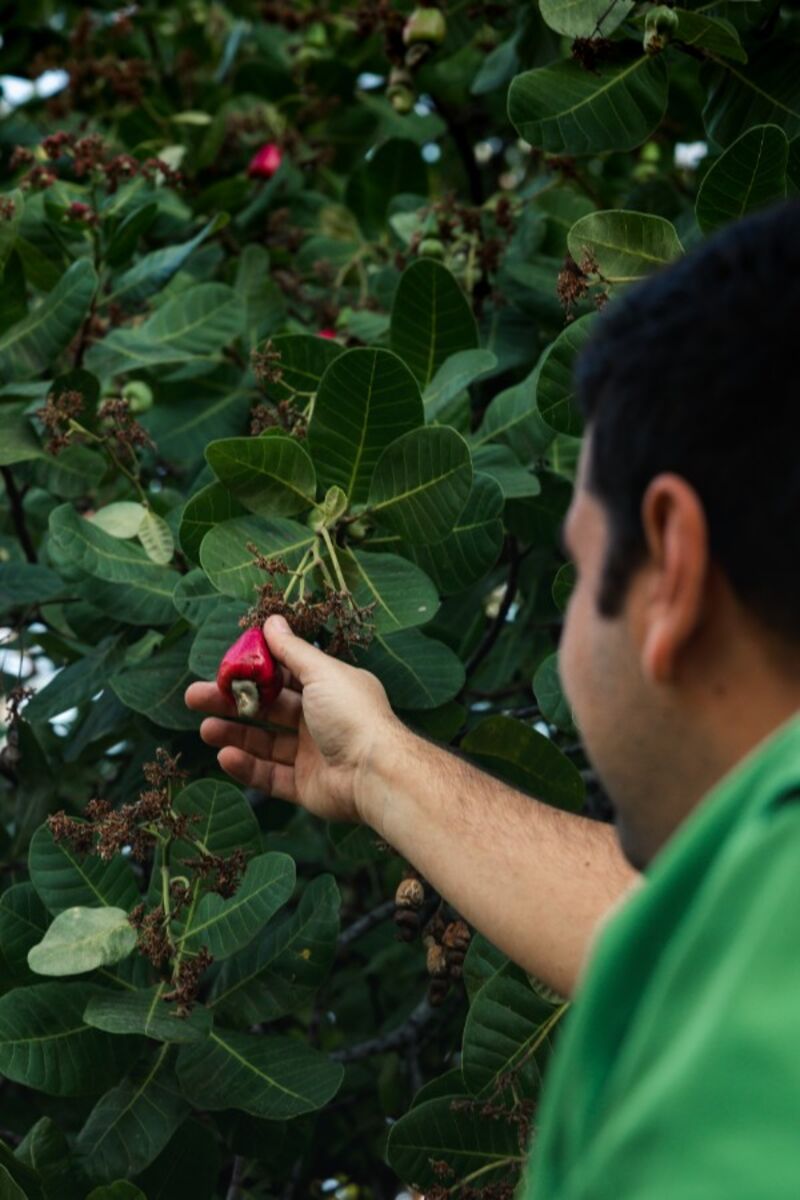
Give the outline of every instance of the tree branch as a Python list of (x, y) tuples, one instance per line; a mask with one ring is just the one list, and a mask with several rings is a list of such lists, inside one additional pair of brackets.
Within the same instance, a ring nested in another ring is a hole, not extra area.
[(399, 1048), (416, 1042), (419, 1032), (437, 1014), (437, 1009), (430, 1004), (426, 995), (418, 1004), (403, 1024), (388, 1032), (360, 1043), (331, 1053), (331, 1060), (346, 1063)]
[(9, 501), (12, 521), (20, 543), (29, 563), (37, 563), (37, 554), (28, 530), (22, 500), (22, 494), (18, 490), (9, 466), (2, 466), (0, 470), (4, 479), (6, 491)]
[(372, 910), (356, 920), (347, 928), (341, 932), (337, 942), (337, 949), (342, 949), (377, 925), (384, 921), (393, 913), (395, 906), (394, 900), (390, 899), (380, 903)]
[(245, 1159), (241, 1156), (237, 1155), (234, 1159), (230, 1182), (226, 1196), (226, 1200), (240, 1200), (245, 1170)]

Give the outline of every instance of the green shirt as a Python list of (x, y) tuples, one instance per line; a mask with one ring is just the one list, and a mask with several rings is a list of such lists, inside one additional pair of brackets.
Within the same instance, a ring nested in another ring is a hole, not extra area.
[(526, 1175), (516, 1195), (534, 1200), (800, 1200), (800, 714), (796, 714), (751, 751), (711, 791), (650, 864), (644, 882), (603, 928), (564, 1028), (545, 1087)]

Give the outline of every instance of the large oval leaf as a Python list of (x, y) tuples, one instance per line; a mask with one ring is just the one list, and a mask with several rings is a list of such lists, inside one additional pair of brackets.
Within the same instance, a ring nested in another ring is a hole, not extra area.
[(416, 544), (426, 544), (440, 541), (447, 536), (465, 505), (472, 485), (473, 469), (468, 445), (461, 435), (449, 427), (427, 427), (406, 433), (389, 445), (377, 462), (369, 491), (369, 508), (377, 519), (405, 539)]
[(797, 71), (796, 47), (790, 43), (768, 38), (760, 48), (752, 52), (747, 67), (717, 59), (703, 68), (700, 79), (707, 97), (703, 117), (707, 133), (719, 146), (728, 146), (754, 125), (778, 124), (790, 140), (800, 133), (800, 76)]
[(776, 125), (762, 125), (749, 130), (731, 144), (705, 174), (698, 193), (695, 208), (698, 224), (707, 233), (730, 221), (739, 219), (747, 213), (758, 209), (786, 196), (789, 143), (784, 131)]
[(146, 660), (127, 666), (110, 677), (109, 684), (120, 700), (130, 708), (169, 729), (197, 729), (200, 717), (185, 707), (183, 697), (186, 687), (194, 678), (188, 660), (191, 638), (185, 637), (163, 650), (159, 649)]
[(188, 500), (182, 512), (179, 530), (179, 542), (184, 553), (195, 562), (199, 562), (200, 546), (204, 536), (213, 526), (244, 514), (244, 507), (232, 495), (228, 489), (219, 483), (212, 483), (200, 489)]
[(30, 313), (0, 336), (0, 377), (17, 380), (27, 379), (50, 366), (67, 346), (79, 329), (88, 312), (97, 284), (97, 277), (91, 262), (86, 258), (80, 258), (70, 266), (53, 289)]
[(317, 466), (320, 482), (325, 488), (336, 485), (342, 488), (353, 504), (365, 501), (374, 467), (382, 451), (400, 435), (423, 424), (424, 414), (419, 388), (409, 369), (398, 356), (384, 349), (363, 348), (348, 351), (333, 362), (321, 380), (308, 430), (308, 444)]
[(683, 248), (673, 225), (665, 219), (656, 215), (620, 210), (609, 210), (588, 214), (574, 224), (568, 235), (568, 248), (573, 259), (581, 266), (589, 259), (586, 269), (597, 270), (604, 279), (613, 284), (624, 284), (634, 281), (667, 264), (683, 254)]
[(273, 436), (225, 439), (211, 443), (206, 449), (206, 459), (217, 477), (248, 511), (265, 516), (290, 516), (312, 506), (315, 500), (316, 480), (314, 465), (308, 453), (296, 439), (284, 434), (277, 434)]
[(0, 1074), (27, 1087), (53, 1095), (70, 1096), (98, 1094), (130, 1066), (132, 1060), (141, 1050), (142, 1042), (139, 1038), (115, 1036), (93, 1028), (82, 1017), (88, 1000), (99, 990), (91, 984), (80, 982), (52, 982), (16, 989), (0, 998)]
[(508, 444), (521, 462), (531, 462), (543, 454), (554, 438), (552, 430), (545, 422), (536, 406), (536, 389), (541, 360), (538, 365), (525, 379), (496, 395), (489, 405), (479, 428), (470, 440), (473, 450), (494, 441)]
[(419, 1188), (432, 1189), (442, 1185), (435, 1164), (445, 1160), (455, 1177), (472, 1177), (479, 1171), (481, 1185), (505, 1183), (512, 1184), (527, 1156), (521, 1153), (516, 1124), (501, 1120), (491, 1120), (482, 1115), (478, 1103), (471, 1109), (448, 1096), (422, 1102), (397, 1120), (390, 1129), (386, 1147), (387, 1161), (400, 1178)]
[(572, 38), (608, 37), (625, 19), (634, 6), (635, 0), (616, 0), (615, 4), (606, 0), (540, 0), (540, 12), (547, 25), (557, 32)]
[(170, 624), (174, 618), (172, 595), (176, 580), (176, 574), (166, 566), (152, 562), (141, 547), (111, 535), (77, 513), (68, 503), (54, 509), (50, 515), (50, 535), (55, 545), (68, 561), (87, 573), (102, 581), (123, 586), (129, 604), (135, 604), (144, 624)]
[(47, 927), (48, 914), (32, 883), (25, 882), (13, 885), (0, 894), (0, 979), (4, 988), (18, 983), (31, 981), (32, 977), (27, 961), (28, 950), (39, 942)]
[(471, 350), (478, 347), (477, 327), (469, 303), (453, 275), (441, 264), (429, 258), (419, 258), (404, 271), (395, 295), (391, 320), (391, 347), (413, 371), (423, 390), (430, 385), (439, 369), (450, 356), (460, 351)]
[(595, 317), (591, 314), (570, 323), (549, 346), (542, 359), (536, 382), (536, 405), (544, 421), (556, 432), (572, 436), (579, 436), (583, 429), (583, 416), (576, 402), (573, 376), (574, 366), (578, 355), (589, 338)]
[(645, 55), (619, 65), (603, 65), (590, 72), (574, 61), (565, 61), (525, 72), (514, 79), (509, 90), (508, 110), (510, 120), (521, 136), (534, 147), (556, 154), (583, 155), (613, 150), (623, 151), (635, 149), (653, 132), (663, 117), (667, 100), (667, 72), (661, 57)]
[(168, 1142), (179, 1125), (189, 1113), (189, 1105), (179, 1088), (174, 1071), (175, 1053), (168, 1045), (161, 1047), (153, 1059), (140, 1064), (136, 1072), (122, 1081), (101, 1097), (90, 1113), (76, 1139), (76, 1151), (87, 1173), (93, 1178), (109, 1180), (122, 1176), (137, 1174), (152, 1162)]
[[(253, 552), (247, 548), (249, 543), (255, 544), (259, 552), (267, 557), (280, 556), (291, 570), (297, 568), (303, 556), (313, 543), (315, 535), (309, 528), (289, 519), (246, 516), (215, 525), (204, 537), (200, 549), (200, 563), (216, 589), (226, 595), (252, 603), (256, 601), (256, 589), (271, 578), (253, 563)], [(288, 577), (277, 575), (273, 581), (276, 587), (284, 587)]]
[(194, 1042), (207, 1036), (211, 1026), (211, 1015), (208, 1008), (196, 1005), (188, 1017), (175, 1016), (174, 1004), (163, 1001), (162, 997), (172, 989), (170, 984), (163, 982), (153, 987), (137, 989), (133, 991), (104, 991), (92, 997), (86, 1007), (83, 1018), (94, 1027), (115, 1034), (138, 1034), (159, 1041), (174, 1043)]
[(504, 536), (502, 517), (504, 498), (499, 485), (486, 475), (475, 473), (471, 490), (464, 508), (446, 537), (434, 545), (414, 545), (401, 541), (396, 542), (397, 550), (410, 558), (425, 571), (443, 596), (464, 590), (479, 579), (494, 565), (501, 552)]
[(40, 975), (55, 976), (75, 975), (118, 962), (134, 950), (137, 939), (135, 931), (129, 922), (125, 910), (114, 907), (91, 908), (75, 905), (59, 913), (48, 928), (42, 940), (30, 949), (27, 960), (31, 970)]
[(321, 1108), (337, 1093), (343, 1079), (344, 1067), (296, 1038), (256, 1035), (220, 1030), (213, 1031), (205, 1043), (180, 1048), (178, 1062), (178, 1075), (184, 1093), (196, 1107), (212, 1110), (236, 1108), (270, 1120), (285, 1119)]
[(277, 852), (271, 852), (252, 859), (234, 896), (226, 899), (215, 893), (206, 893), (188, 915), (183, 930), (177, 939), (178, 945), (194, 953), (204, 944), (216, 960), (224, 959), (248, 944), (271, 917), (291, 896), (294, 889), (295, 871), (294, 860), (287, 855)]
[(584, 785), (579, 771), (550, 739), (517, 719), (500, 715), (485, 718), (465, 736), (461, 743), (462, 750), (513, 784), (532, 794), (538, 800), (567, 810), (580, 811), (584, 795)]
[(210, 1003), (214, 1010), (224, 1013), (225, 1017), (247, 1026), (276, 1019), (286, 1014), (301, 1009), (313, 996), (327, 977), (336, 953), (341, 897), (335, 879), (330, 875), (319, 875), (308, 884), (294, 913), (282, 920), (271, 922), (258, 940), (225, 963), (215, 980)]
[(247, 609), (244, 602), (220, 599), (209, 612), (198, 629), (191, 646), (188, 663), (190, 670), (201, 679), (215, 680), (222, 659), (229, 648), (243, 633), (239, 621)]
[(130, 864), (119, 855), (105, 861), (95, 854), (78, 855), (65, 839), (57, 843), (45, 823), (38, 828), (31, 839), (28, 862), (31, 881), (45, 906), (55, 915), (75, 905), (117, 907), (128, 910), (139, 901), (139, 893)]
[[(175, 811), (188, 817), (190, 836), (203, 845), (210, 854), (226, 857), (239, 848), (247, 854), (256, 854), (261, 848), (261, 838), (258, 823), (252, 808), (245, 799), (240, 789), (228, 781), (217, 779), (196, 780), (180, 791), (174, 801)], [(173, 843), (171, 857), (180, 868), (183, 858), (196, 856), (198, 848), (184, 838), (179, 838)]]
[(370, 553), (354, 550), (339, 555), (344, 577), (358, 605), (375, 603), (375, 607), (369, 619), (379, 632), (389, 632), (424, 624), (433, 616), (439, 607), (439, 598), (434, 584), (419, 567), (394, 554)]
[(277, 362), (280, 372), (279, 378), (270, 380), (266, 386), (267, 394), (275, 401), (287, 400), (299, 406), (306, 404), (315, 395), (325, 372), (332, 362), (344, 352), (344, 348), (334, 340), (310, 334), (284, 334), (270, 339), (269, 348), (280, 355)]
[(399, 708), (416, 709), (436, 708), (454, 697), (463, 685), (465, 676), (463, 663), (453, 651), (441, 642), (425, 636), (413, 628), (392, 633), (375, 635), (367, 648), (355, 650), (359, 665), (375, 673), (384, 685), (393, 705)]

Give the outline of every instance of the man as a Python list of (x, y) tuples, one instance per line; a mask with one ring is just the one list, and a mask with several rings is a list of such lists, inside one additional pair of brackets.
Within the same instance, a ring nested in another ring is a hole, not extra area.
[(567, 995), (580, 985), (548, 1078), (524, 1195), (527, 1200), (796, 1200), (800, 1195), (800, 662), (800, 408), (793, 379), (800, 303), (800, 204), (792, 202), (739, 222), (612, 302), (578, 363), (575, 384), (587, 423), (578, 476), (563, 535), (578, 570), (560, 645), (562, 679), (590, 758), (615, 804), (616, 830), (547, 808), (411, 733), (393, 716), (379, 681), (295, 638), (280, 618), (269, 618), (265, 636), (292, 681), (268, 714), (294, 731), (276, 735), (235, 725), (214, 685), (194, 684), (186, 695), (190, 706), (214, 714), (200, 729), (229, 775), (329, 819), (367, 822), (413, 863), (462, 914), (516, 962)]

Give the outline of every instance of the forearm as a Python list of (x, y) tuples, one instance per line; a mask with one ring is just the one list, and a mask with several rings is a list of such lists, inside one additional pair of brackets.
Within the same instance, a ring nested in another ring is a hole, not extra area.
[(360, 783), (359, 808), (365, 820), (430, 882), (461, 915), (520, 966), (566, 996), (572, 993), (598, 922), (627, 889), (640, 879), (621, 854), (614, 830), (607, 825), (552, 808), (533, 799), (403, 728), (387, 745), (375, 751)]

